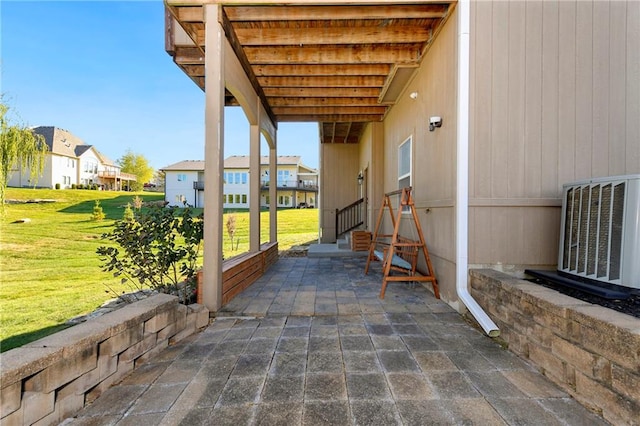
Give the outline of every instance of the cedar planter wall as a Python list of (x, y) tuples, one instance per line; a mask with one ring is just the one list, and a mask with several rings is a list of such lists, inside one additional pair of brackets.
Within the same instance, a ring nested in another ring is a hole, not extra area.
[(260, 252), (243, 254), (225, 261), (223, 265), (223, 292), (222, 305), (226, 304), (256, 281), (260, 277), (264, 274), (269, 267), (277, 261), (278, 257), (278, 242), (262, 244)]
[[(247, 288), (266, 272), (270, 266), (277, 262), (278, 258), (278, 242), (262, 244), (258, 253), (247, 253), (228, 259), (223, 262), (223, 290), (222, 305), (229, 303), (233, 298)], [(198, 303), (202, 303), (202, 271), (199, 271), (197, 276), (198, 282)]]
[(640, 425), (640, 319), (564, 295), (556, 291), (492, 270), (471, 270), (471, 294), (501, 329), (501, 336), (508, 344), (509, 349), (534, 364), (549, 378), (574, 397), (577, 401), (600, 414), (612, 424)]
[(168, 346), (191, 335), (209, 324), (209, 312), (203, 305), (179, 305), (177, 297), (163, 294), (159, 294), (125, 306), (118, 310), (90, 320), (23, 346), (3, 353), (0, 358), (0, 402), (0, 425), (54, 425), (73, 415), (96, 398), (111, 385), (119, 381), (141, 364), (155, 356)]

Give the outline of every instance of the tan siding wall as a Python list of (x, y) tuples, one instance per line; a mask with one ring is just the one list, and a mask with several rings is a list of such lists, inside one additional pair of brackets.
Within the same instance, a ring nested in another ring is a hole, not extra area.
[(557, 253), (561, 189), (563, 183), (583, 178), (636, 173), (640, 170), (640, 2), (606, 1), (555, 2), (551, 1), (486, 1), (472, 2), (471, 49), (470, 219), (470, 262), (478, 264), (535, 265), (555, 265)]
[(357, 177), (359, 171), (358, 160), (359, 148), (358, 144), (321, 144), (320, 171), (320, 186), (321, 190), (320, 205), (321, 210), (320, 219), (320, 226), (322, 230), (321, 242), (335, 242), (335, 210), (346, 206), (359, 199)]
[(365, 129), (359, 144), (360, 150), (359, 154), (360, 164), (360, 170), (365, 171), (366, 178), (364, 195), (366, 198), (366, 225), (368, 230), (373, 231), (382, 201), (384, 190), (384, 165), (385, 161), (383, 153), (384, 149), (384, 127), (383, 123), (378, 122), (370, 123)]
[[(455, 288), (455, 210), (454, 205), (456, 182), (455, 176), (456, 116), (457, 46), (456, 34), (457, 20), (455, 11), (428, 52), (410, 84), (386, 117), (384, 124), (384, 186), (381, 193), (392, 191), (398, 188), (398, 148), (408, 137), (412, 136), (412, 172), (415, 202), (431, 258), (440, 287), (441, 298), (454, 303), (457, 298)], [(443, 126), (430, 133), (429, 116), (442, 116)], [(403, 232), (408, 238), (418, 239), (413, 226), (406, 226)], [(409, 94), (414, 91), (418, 92), (417, 100), (410, 99)], [(391, 222), (385, 217), (386, 224)]]

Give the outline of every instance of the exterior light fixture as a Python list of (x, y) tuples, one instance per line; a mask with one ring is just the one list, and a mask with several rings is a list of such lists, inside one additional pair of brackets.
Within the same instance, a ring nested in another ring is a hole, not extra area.
[(416, 91), (410, 93), (409, 97), (414, 100), (417, 99), (418, 95), (418, 92)]
[(358, 174), (357, 178), (358, 184), (358, 185), (362, 185), (364, 180), (364, 177), (362, 171)]

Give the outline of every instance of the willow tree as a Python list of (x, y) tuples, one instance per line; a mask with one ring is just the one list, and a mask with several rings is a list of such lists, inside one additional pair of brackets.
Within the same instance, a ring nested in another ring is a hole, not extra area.
[(30, 173), (30, 179), (35, 182), (42, 173), (44, 169), (45, 159), (45, 155), (47, 151), (47, 146), (42, 135), (35, 134), (30, 129), (20, 125), (10, 123), (8, 115), (9, 107), (0, 102), (0, 210), (4, 213), (5, 191), (9, 179), (13, 171), (17, 168), (21, 170), (29, 169)]

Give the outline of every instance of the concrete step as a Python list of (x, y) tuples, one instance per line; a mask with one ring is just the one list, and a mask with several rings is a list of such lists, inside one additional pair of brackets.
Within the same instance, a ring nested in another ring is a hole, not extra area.
[(338, 245), (335, 243), (330, 243), (326, 244), (310, 244), (307, 253), (307, 257), (311, 258), (324, 257), (363, 257), (368, 255), (368, 251), (361, 251), (355, 252), (350, 250), (350, 248), (345, 249), (343, 248), (338, 248)]
[(338, 249), (346, 249), (350, 250), (351, 248), (350, 242), (347, 236), (344, 238), (340, 239), (336, 242)]

